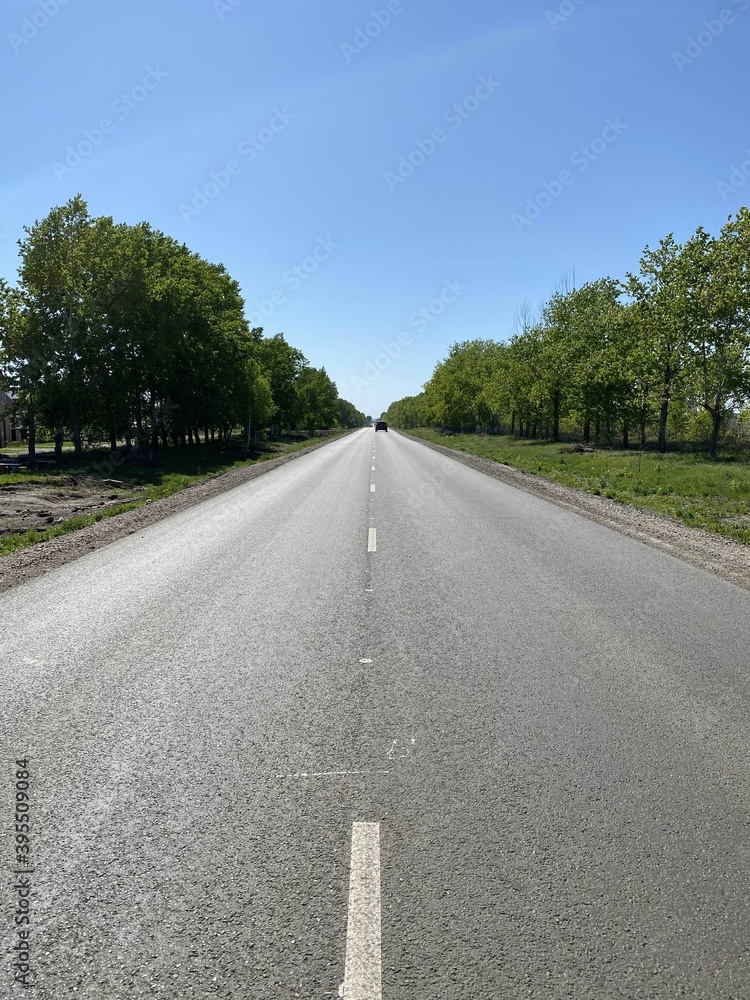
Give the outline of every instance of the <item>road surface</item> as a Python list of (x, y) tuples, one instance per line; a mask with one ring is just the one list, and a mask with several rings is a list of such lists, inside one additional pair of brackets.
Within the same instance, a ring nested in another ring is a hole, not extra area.
[[(518, 998), (745, 998), (749, 997), (750, 594), (678, 560), (474, 471), (403, 436), (367, 428), (4, 594), (1, 725), (8, 794), (29, 806), (30, 861), (16, 856), (11, 804), (1, 817), (4, 871), (2, 995), (58, 998), (353, 998), (357, 1000), (514, 1000)], [(13, 981), (24, 947), (33, 990)]]

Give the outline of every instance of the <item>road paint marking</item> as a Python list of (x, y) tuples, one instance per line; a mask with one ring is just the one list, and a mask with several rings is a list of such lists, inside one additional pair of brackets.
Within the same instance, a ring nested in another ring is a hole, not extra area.
[(375, 465), (372, 465), (371, 470), (371, 471), (375, 471)]
[(371, 658), (360, 658), (359, 662), (362, 664), (372, 663), (373, 662)]
[(391, 770), (340, 770), (336, 771), (310, 772), (298, 772), (275, 775), (276, 780), (287, 779), (294, 779), (337, 776), (352, 776), (373, 774), (382, 775), (391, 775)]
[(368, 552), (376, 552), (376, 530), (373, 526), (368, 529)]
[(343, 996), (347, 1000), (382, 1000), (381, 911), (379, 823), (365, 822), (354, 822), (352, 829), (352, 836), (347, 934)]
[(371, 484), (370, 487), (370, 492), (373, 493), (375, 492), (375, 484)]
[[(394, 739), (390, 748), (387, 750), (386, 755), (389, 760), (398, 759), (405, 759), (412, 756), (412, 750), (398, 739)], [(413, 735), (409, 741), (412, 747), (415, 743), (415, 737)]]

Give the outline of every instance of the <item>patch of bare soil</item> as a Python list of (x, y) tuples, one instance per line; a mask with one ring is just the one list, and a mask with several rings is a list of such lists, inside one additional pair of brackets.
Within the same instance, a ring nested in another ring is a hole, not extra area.
[(36, 529), (43, 530), (48, 527), (71, 519), (77, 516), (89, 515), (113, 506), (141, 498), (147, 488), (140, 486), (133, 486), (118, 481), (97, 479), (90, 477), (54, 476), (47, 484), (35, 483), (20, 483), (4, 485), (0, 478), (0, 537)]

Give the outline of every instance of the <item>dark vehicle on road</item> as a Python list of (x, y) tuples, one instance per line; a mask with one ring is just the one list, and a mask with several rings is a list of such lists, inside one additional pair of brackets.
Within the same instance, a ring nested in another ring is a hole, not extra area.
[(375, 422), (375, 431), (383, 430), (387, 432), (388, 429), (387, 422), (383, 420), (379, 420)]

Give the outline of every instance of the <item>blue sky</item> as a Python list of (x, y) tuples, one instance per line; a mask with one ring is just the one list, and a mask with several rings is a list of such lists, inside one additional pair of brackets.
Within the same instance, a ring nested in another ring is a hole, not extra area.
[(747, 102), (750, 0), (639, 0), (629, 3), (594, 0), (441, 0), (318, 0), (24, 0), (2, 6), (0, 38), (5, 93), (0, 224), (0, 275), (14, 281), (21, 229), (80, 191), (94, 213), (133, 223), (145, 219), (212, 261), (222, 262), (240, 283), (251, 320), (271, 334), (281, 331), (317, 366), (324, 365), (343, 395), (367, 413), (379, 413), (393, 400), (419, 391), (452, 342), (477, 337), (503, 339), (512, 333), (515, 312), (525, 300), (537, 306), (573, 268), (578, 283), (635, 269), (642, 249), (672, 231), (681, 240), (699, 225), (716, 232), (728, 215), (750, 201), (750, 182), (741, 171), (727, 191), (733, 167), (750, 166), (750, 110)]

